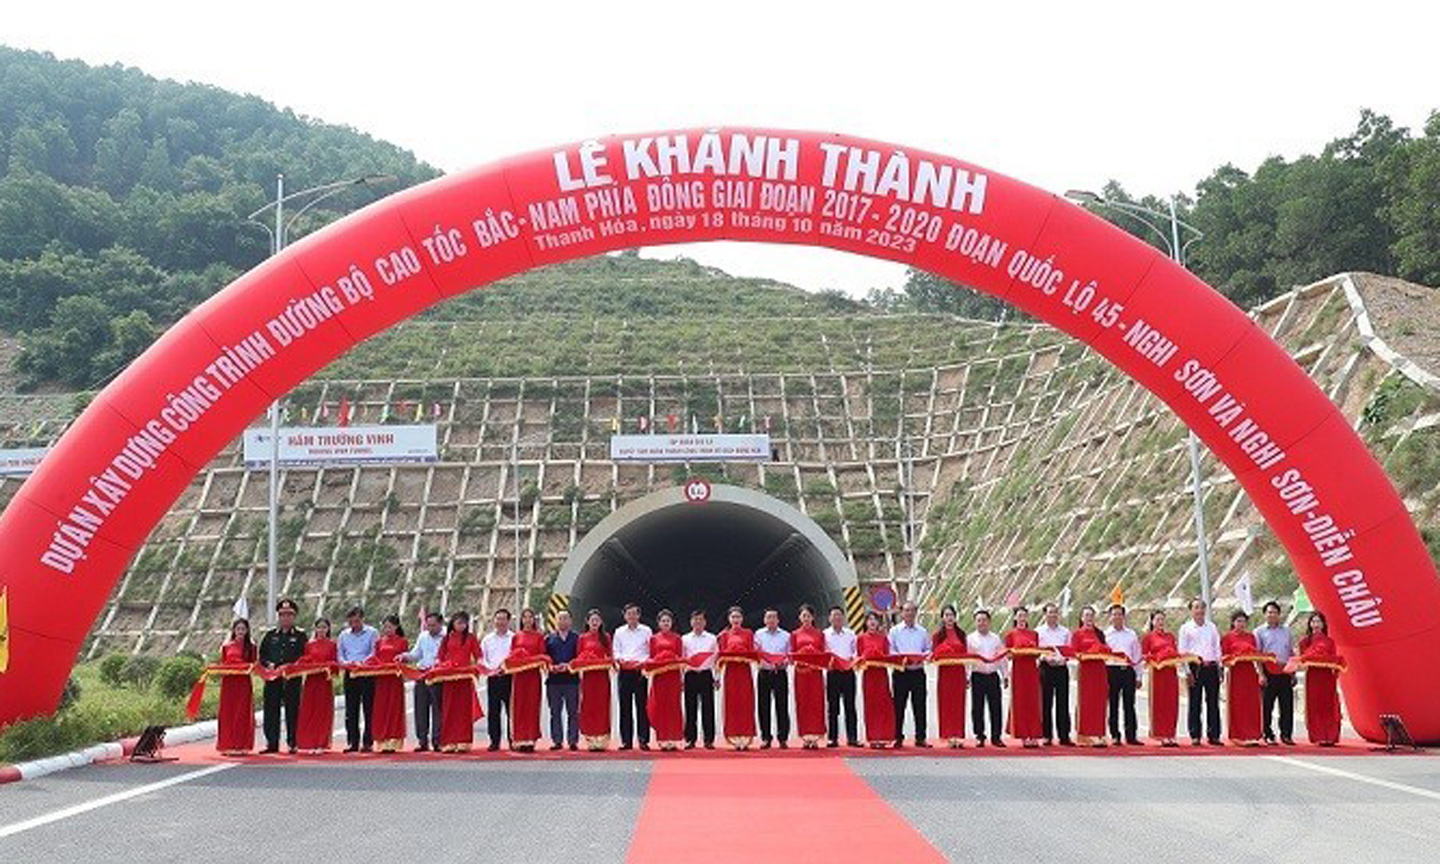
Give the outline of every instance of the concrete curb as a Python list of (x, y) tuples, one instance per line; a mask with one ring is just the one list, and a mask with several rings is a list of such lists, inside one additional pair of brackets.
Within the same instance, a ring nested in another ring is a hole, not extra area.
[[(128, 757), (133, 751), (138, 738), (133, 737), (114, 742), (102, 743), (64, 754), (12, 765), (0, 765), (0, 785), (37, 778), (61, 771), (101, 762), (118, 760)], [(165, 736), (165, 747), (177, 746), (215, 737), (217, 733), (217, 721), (210, 720), (167, 729)], [(261, 716), (257, 713), (257, 723)]]

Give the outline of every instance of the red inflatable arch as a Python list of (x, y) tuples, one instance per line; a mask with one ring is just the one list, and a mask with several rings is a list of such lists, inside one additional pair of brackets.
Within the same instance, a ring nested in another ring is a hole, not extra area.
[(1345, 418), (1287, 354), (1233, 304), (1158, 252), (1063, 199), (977, 166), (926, 152), (841, 135), (728, 127), (605, 138), (536, 152), (437, 180), (389, 197), (307, 238), (237, 280), (181, 320), (94, 399), (0, 517), (0, 586), (9, 590), (10, 668), (0, 678), (0, 723), (53, 711), (80, 646), (117, 579), (155, 525), (200, 468), (272, 402), (365, 338), (441, 300), (536, 266), (629, 247), (725, 239), (824, 246), (901, 262), (992, 293), (1085, 342), (1168, 404), (1232, 470), (1285, 546), (1314, 604), (1325, 613), (1350, 665), (1344, 691), (1355, 726), (1368, 739), (1380, 738), (1379, 713), (1399, 713), (1418, 739), (1440, 744), (1440, 691), (1425, 678), (1440, 622), (1440, 580), (1400, 497)]

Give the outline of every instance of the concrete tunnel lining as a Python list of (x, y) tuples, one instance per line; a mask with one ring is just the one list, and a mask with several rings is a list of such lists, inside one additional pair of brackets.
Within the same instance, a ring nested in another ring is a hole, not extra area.
[(669, 607), (678, 615), (677, 629), (686, 630), (691, 608), (706, 608), (712, 632), (723, 626), (725, 610), (732, 604), (745, 608), (747, 626), (758, 626), (764, 606), (777, 606), (787, 627), (791, 626), (801, 602), (815, 605), (822, 619), (829, 604), (844, 605), (842, 589), (858, 585), (852, 563), (823, 529), (798, 509), (766, 494), (736, 486), (716, 484), (706, 502), (688, 502), (681, 486), (664, 489), (626, 504), (600, 522), (576, 544), (557, 577), (554, 593), (568, 599), (568, 606), (577, 617), (592, 607), (600, 609), (609, 627), (620, 621), (623, 604), (632, 601), (641, 603), (644, 620), (651, 622), (661, 607)]

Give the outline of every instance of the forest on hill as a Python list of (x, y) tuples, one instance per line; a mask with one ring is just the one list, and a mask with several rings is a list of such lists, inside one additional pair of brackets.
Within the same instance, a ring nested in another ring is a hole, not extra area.
[[(283, 172), (291, 189), (372, 173), (395, 176), (388, 188), (347, 191), (310, 210), (291, 233), (299, 237), (382, 193), (427, 180), (438, 173), (407, 151), (354, 130), (303, 117), (259, 99), (203, 85), (159, 80), (136, 69), (57, 60), (51, 55), (0, 47), (0, 332), (21, 338), (14, 362), (23, 387), (97, 388), (148, 345), (169, 323), (266, 256), (270, 243), (265, 229), (245, 217), (272, 198), (275, 174)], [(1416, 134), (1375, 113), (1363, 112), (1354, 131), (1299, 159), (1270, 158), (1251, 173), (1226, 164), (1199, 183), (1195, 197), (1179, 199), (1181, 217), (1206, 233), (1191, 249), (1189, 265), (1243, 307), (1343, 269), (1365, 270), (1440, 286), (1440, 111)], [(610, 262), (578, 263), (508, 291), (478, 292), (431, 311), (429, 318), (491, 319), (522, 314), (682, 317), (709, 316), (722, 303), (733, 318), (901, 311), (938, 312), (992, 320), (1011, 313), (1004, 303), (915, 270), (899, 290), (875, 291), (861, 304), (831, 291), (813, 295), (763, 280), (733, 280), (709, 268), (656, 266), (630, 257)], [(1108, 198), (1163, 210), (1168, 201), (1153, 195), (1133, 196), (1116, 181), (1102, 190)], [(1115, 223), (1163, 247), (1147, 226), (1118, 215)], [(585, 283), (592, 291), (550, 291), (560, 281)]]

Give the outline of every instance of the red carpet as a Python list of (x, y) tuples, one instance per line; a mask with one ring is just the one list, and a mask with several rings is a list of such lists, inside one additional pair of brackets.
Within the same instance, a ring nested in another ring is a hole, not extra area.
[[(728, 854), (791, 862), (853, 860), (920, 862), (947, 860), (841, 759), (818, 759), (771, 751), (761, 758), (657, 760), (626, 860), (633, 862), (692, 860), (702, 851), (707, 858)], [(707, 838), (698, 849), (697, 838)]]

